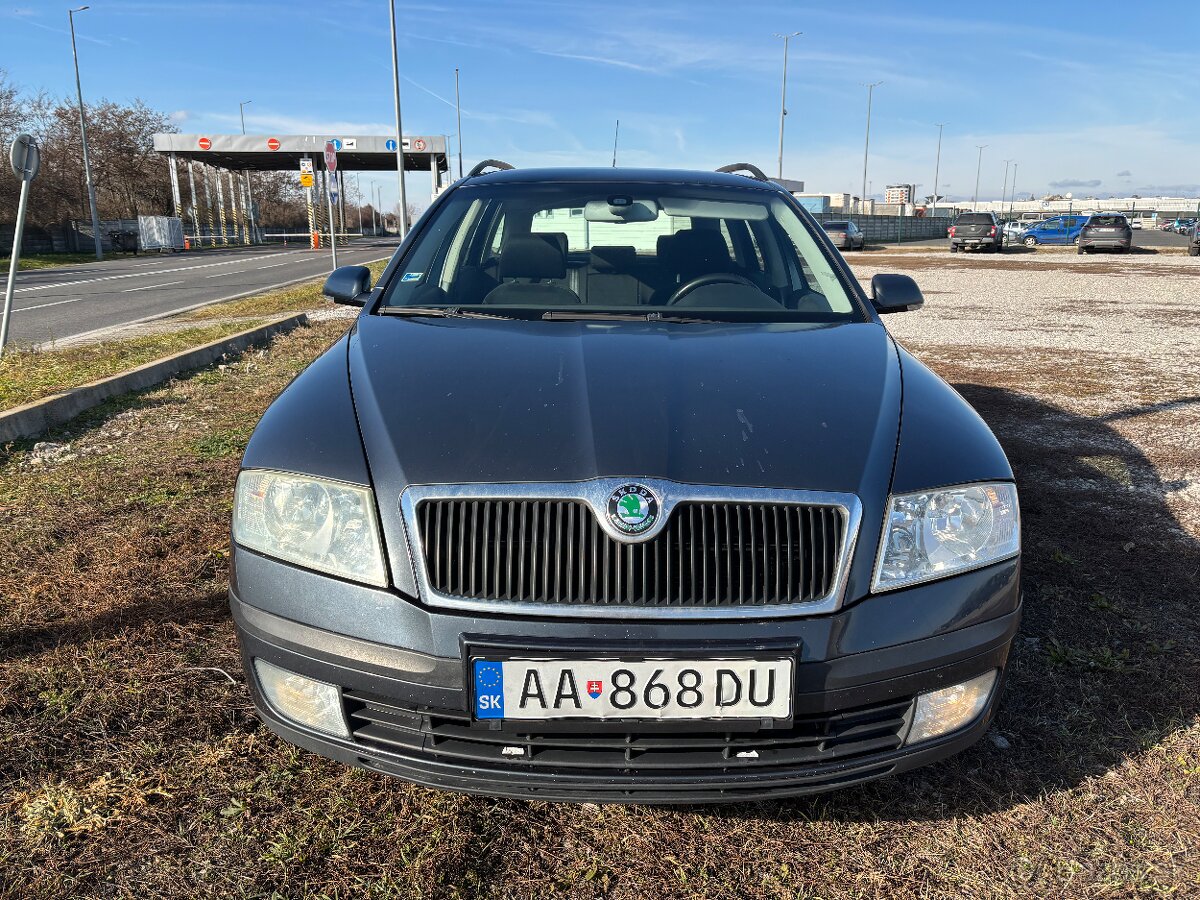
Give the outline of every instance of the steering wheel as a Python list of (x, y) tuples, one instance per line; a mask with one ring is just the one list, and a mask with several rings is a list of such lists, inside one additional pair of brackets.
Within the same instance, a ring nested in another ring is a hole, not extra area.
[(716, 284), (729, 284), (747, 286), (759, 292), (759, 287), (749, 279), (734, 273), (709, 273), (695, 278), (683, 284), (674, 291), (668, 299), (666, 305), (674, 305), (679, 303), (689, 294), (699, 288)]

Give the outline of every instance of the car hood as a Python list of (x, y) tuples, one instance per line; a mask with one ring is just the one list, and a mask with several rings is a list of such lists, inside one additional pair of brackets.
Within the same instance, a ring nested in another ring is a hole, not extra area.
[(350, 338), (349, 359), (352, 393), (372, 478), (381, 497), (398, 496), (408, 484), (574, 481), (600, 477), (654, 477), (689, 483), (861, 492), (865, 473), (881, 467), (890, 476), (899, 426), (899, 365), (894, 345), (882, 326), (872, 323), (815, 326), (787, 324), (723, 325), (405, 318), (364, 315)]

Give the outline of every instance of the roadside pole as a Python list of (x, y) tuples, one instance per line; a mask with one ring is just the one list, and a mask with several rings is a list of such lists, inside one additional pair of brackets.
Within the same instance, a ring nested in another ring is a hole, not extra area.
[(20, 257), (30, 184), (40, 168), (40, 152), (36, 141), (29, 134), (21, 134), (13, 142), (10, 152), (10, 160), (13, 171), (22, 181), (17, 217), (15, 225), (14, 240), (10, 262), (2, 317), (0, 317), (0, 357), (7, 342), (16, 274), (19, 266)]
[(337, 170), (336, 147), (332, 141), (327, 141), (325, 146), (324, 155), (327, 173), (326, 198), (328, 206), (330, 228), (331, 234), (330, 239), (331, 258), (333, 270), (338, 268), (337, 253), (336, 229), (334, 213), (334, 195), (336, 191), (336, 180)]

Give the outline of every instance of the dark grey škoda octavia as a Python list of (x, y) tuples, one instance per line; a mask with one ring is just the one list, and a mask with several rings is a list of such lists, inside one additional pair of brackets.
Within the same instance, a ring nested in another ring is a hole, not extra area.
[(334, 300), (363, 307), (355, 325), (274, 401), (249, 442), (236, 488), (231, 599), (253, 697), (263, 720), (284, 739), (335, 759), (430, 786), (517, 797), (665, 803), (736, 800), (818, 791), (904, 771), (966, 748), (988, 728), (1019, 617), (1019, 509), (1010, 465), (987, 426), (953, 390), (891, 339), (879, 315), (920, 307), (922, 294), (907, 276), (876, 275), (868, 298), (817, 223), (782, 189), (746, 165), (743, 174), (615, 169), (518, 171), (489, 161), (443, 194), (417, 224), (373, 289), (365, 268), (337, 269), (325, 289)]

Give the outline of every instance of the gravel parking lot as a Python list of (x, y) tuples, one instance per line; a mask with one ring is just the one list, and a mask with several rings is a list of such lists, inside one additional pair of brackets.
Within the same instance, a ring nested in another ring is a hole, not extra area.
[(1193, 323), (1200, 262), (1182, 257), (1079, 257), (1061, 252), (981, 256), (876, 251), (850, 260), (865, 283), (879, 271), (911, 272), (928, 292), (925, 310), (887, 319), (898, 338), (959, 389), (995, 431), (1011, 460), (1022, 492), (1024, 613), (998, 718), (984, 740), (961, 755), (918, 771), (825, 795), (717, 808), (606, 807), (497, 800), (426, 790), (324, 760), (283, 743), (260, 726), (249, 703), (226, 599), (231, 488), (248, 434), (271, 398), (345, 327), (327, 320), (278, 338), (268, 347), (90, 412), (43, 442), (0, 448), (0, 877), (0, 897), (429, 897), (726, 898), (1059, 897), (1196, 896), (1200, 889), (1200, 451), (1200, 335)]
[(1111, 419), (1113, 428), (1153, 457), (1164, 482), (1172, 486), (1166, 502), (1195, 538), (1200, 533), (1200, 259), (1180, 255), (1082, 256), (1062, 252), (953, 257), (943, 252), (891, 254), (881, 252), (852, 260), (865, 288), (874, 274), (891, 271), (911, 273), (925, 292), (926, 306), (919, 312), (890, 317), (887, 324), (897, 338), (949, 378), (962, 367), (991, 382), (1007, 381), (1023, 392), (1080, 415)]

